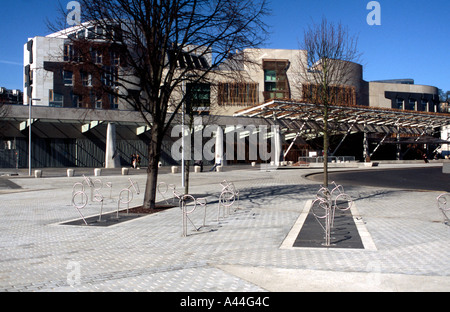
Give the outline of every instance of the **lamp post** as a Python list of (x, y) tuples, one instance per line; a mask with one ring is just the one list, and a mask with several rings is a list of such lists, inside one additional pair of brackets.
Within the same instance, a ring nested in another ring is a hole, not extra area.
[(186, 87), (186, 83), (184, 80), (182, 86), (183, 91), (182, 108), (182, 160), (181, 164), (182, 182), (182, 187), (184, 190), (185, 186), (185, 155), (185, 107), (185, 103)]
[(28, 118), (29, 126), (29, 137), (28, 152), (28, 156), (29, 171), (28, 173), (30, 177), (31, 175), (31, 146), (32, 148), (31, 141), (31, 136), (32, 130), (31, 132), (32, 118), (32, 101), (40, 101), (40, 99), (30, 97), (29, 100), (29, 120)]

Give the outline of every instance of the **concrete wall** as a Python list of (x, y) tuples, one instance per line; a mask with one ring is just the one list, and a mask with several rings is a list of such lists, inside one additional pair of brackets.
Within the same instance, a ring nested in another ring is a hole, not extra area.
[(374, 82), (369, 82), (369, 105), (375, 107), (388, 108), (392, 108), (392, 101), (384, 96), (386, 91), (391, 92), (418, 93), (423, 94), (438, 94), (438, 89), (432, 86), (409, 84), (390, 83)]

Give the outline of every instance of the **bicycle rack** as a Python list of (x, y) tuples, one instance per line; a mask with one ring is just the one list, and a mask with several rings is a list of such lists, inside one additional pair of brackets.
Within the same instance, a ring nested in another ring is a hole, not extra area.
[(221, 208), (223, 208), (222, 216), (225, 218), (225, 216), (229, 216), (231, 211), (231, 207), (233, 206), (237, 199), (238, 204), (237, 205), (239, 209), (239, 192), (236, 188), (233, 182), (229, 182), (225, 180), (219, 184), (222, 186), (221, 194), (219, 195), (218, 212), (218, 216), (217, 221), (219, 221), (220, 217)]
[[(72, 197), (72, 204), (77, 210), (83, 220), (86, 225), (88, 225), (83, 215), (80, 210), (81, 209), (82, 209), (86, 206), (88, 202), (88, 198), (87, 194), (83, 191), (77, 191), (79, 192), (75, 192)], [(75, 200), (77, 196), (81, 196), (81, 202), (76, 202), (76, 200)]]
[(103, 206), (104, 198), (102, 194), (98, 192), (96, 192), (94, 196), (93, 201), (100, 202), (101, 204), (99, 217), (98, 222), (103, 222), (106, 220), (102, 220), (102, 216)]
[[(206, 222), (206, 207), (207, 203), (206, 198), (195, 198), (189, 194), (180, 195), (175, 193), (173, 194), (179, 198), (179, 205), (182, 212), (182, 222), (183, 234), (182, 232), (183, 237), (187, 237), (187, 219), (192, 225), (198, 232), (202, 226), (204, 227)], [(198, 228), (189, 217), (188, 215), (192, 213), (196, 210), (198, 204), (199, 205), (205, 208), (204, 211), (203, 225)]]
[(173, 184), (167, 184), (164, 182), (160, 182), (157, 187), (158, 192), (162, 197), (165, 202), (169, 205), (170, 205), (168, 201), (164, 195), (164, 193), (165, 195), (168, 191), (171, 187), (173, 196), (172, 197), (172, 204), (174, 203), (175, 199), (176, 186)]
[(448, 206), (448, 202), (447, 197), (450, 197), (450, 194), (448, 193), (442, 193), (444, 194), (440, 194), (437, 198), (437, 204), (438, 208), (442, 213), (444, 217), (444, 224), (449, 225), (450, 225), (450, 220), (448, 215), (447, 214), (450, 210), (450, 206)]
[[(344, 188), (340, 185), (337, 185), (333, 180), (334, 187), (331, 191), (327, 188), (322, 186), (316, 194), (316, 199), (312, 202), (310, 210), (318, 222), (321, 226), (325, 233), (325, 246), (330, 246), (331, 242), (331, 229), (333, 228), (334, 224), (335, 213), (336, 209), (343, 211), (349, 210), (353, 206), (353, 201), (349, 195), (344, 192)], [(324, 224), (320, 221), (324, 219)], [(334, 194), (338, 193), (338, 195)]]
[[(126, 188), (122, 189), (119, 194), (118, 205), (117, 209), (116, 218), (119, 219), (120, 204), (126, 204), (127, 206), (127, 215), (129, 212), (129, 204), (133, 199), (133, 193), (132, 188), (136, 193), (138, 195), (140, 194), (140, 190), (137, 182), (134, 182), (130, 177), (129, 179), (130, 185)], [(122, 195), (126, 192), (126, 198)]]
[(224, 189), (221, 193), (219, 197), (218, 210), (218, 216), (217, 221), (219, 221), (220, 217), (221, 206), (223, 208), (223, 212), (222, 213), (224, 218), (230, 214), (230, 209), (233, 204), (234, 204), (235, 200), (235, 194), (231, 191), (227, 189)]

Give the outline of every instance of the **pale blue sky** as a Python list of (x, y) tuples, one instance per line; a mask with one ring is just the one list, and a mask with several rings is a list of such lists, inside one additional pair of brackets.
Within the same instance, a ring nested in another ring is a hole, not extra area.
[[(362, 54), (361, 62), (364, 66), (364, 79), (368, 81), (376, 80), (410, 78), (414, 79), (416, 84), (432, 85), (450, 92), (449, 60), (450, 50), (450, 27), (448, 21), (450, 10), (450, 0), (379, 0), (381, 11), (381, 26), (369, 26), (366, 21), (367, 15), (372, 11), (365, 8), (370, 0), (272, 0), (273, 15), (267, 19), (272, 35), (265, 48), (298, 49), (304, 30), (312, 21), (319, 22), (324, 17), (333, 22), (340, 22), (348, 27), (349, 31), (359, 37), (358, 49)], [(22, 89), (23, 77), (23, 47), (29, 37), (42, 36), (50, 33), (45, 19), (53, 20), (58, 17), (58, 0), (1, 0), (2, 19), (0, 21), (0, 86), (12, 89)], [(63, 5), (70, 0), (60, 0)]]

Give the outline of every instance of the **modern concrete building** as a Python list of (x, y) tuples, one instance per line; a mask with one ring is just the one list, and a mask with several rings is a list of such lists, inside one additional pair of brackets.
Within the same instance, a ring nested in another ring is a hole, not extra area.
[(23, 95), (21, 90), (17, 90), (17, 89), (12, 90), (2, 87), (0, 87), (0, 105), (5, 104), (22, 104), (23, 102)]
[(438, 89), (437, 87), (414, 84), (414, 80), (410, 79), (399, 79), (397, 80), (386, 80), (369, 82), (369, 105), (375, 107), (391, 108), (395, 109), (431, 112), (440, 112), (440, 104)]
[[(67, 29), (44, 37), (38, 36), (30, 39), (24, 46), (24, 83), (23, 102), (25, 106), (32, 101), (33, 116), (31, 120), (33, 143), (33, 167), (60, 166), (83, 166), (94, 167), (130, 165), (130, 155), (138, 153), (142, 159), (142, 167), (147, 165), (148, 127), (130, 106), (113, 93), (124, 92), (115, 84), (125, 69), (122, 65), (120, 48), (97, 37), (102, 30), (85, 26)], [(252, 65), (243, 62), (239, 70), (239, 81), (220, 74), (230, 70), (226, 63), (210, 75), (208, 84), (186, 85), (195, 112), (203, 117), (214, 116), (214, 123), (223, 126), (240, 124), (245, 125), (274, 124), (266, 119), (253, 119), (232, 117), (236, 112), (275, 99), (306, 101), (315, 93), (315, 87), (303, 80), (299, 74), (300, 62), (308, 58), (305, 50), (264, 49), (249, 49), (239, 52), (254, 61)], [(391, 80), (367, 82), (363, 76), (363, 65), (350, 63), (352, 70), (344, 85), (335, 86), (333, 90), (337, 95), (336, 105), (393, 109), (393, 113), (402, 111), (439, 112), (438, 88), (430, 86), (415, 85), (412, 80)], [(28, 107), (14, 107), (2, 121), (3, 139), (10, 148), (18, 151), (17, 167), (27, 167), (27, 161), (25, 156), (28, 152)], [(74, 46), (73, 38), (88, 39), (91, 61), (104, 69), (100, 75), (84, 64), (76, 50), (81, 47)], [(200, 59), (186, 51), (179, 65), (208, 66), (210, 61), (206, 58)], [(175, 139), (169, 135), (164, 142), (162, 159), (164, 164), (176, 164), (169, 153)], [(296, 141), (301, 151), (290, 155), (292, 161), (307, 153), (307, 141)], [(284, 147), (291, 144), (294, 137), (292, 129), (285, 128), (282, 129)], [(395, 158), (395, 152), (386, 152), (379, 157)], [(310, 127), (304, 131), (320, 136), (320, 132)], [(349, 136), (362, 134), (362, 130), (355, 129)], [(362, 158), (359, 151), (354, 155), (358, 159)], [(352, 149), (344, 149), (351, 157)], [(416, 132), (409, 135), (416, 137), (420, 136)], [(382, 140), (374, 134), (373, 139)], [(109, 92), (104, 92), (106, 86)]]

